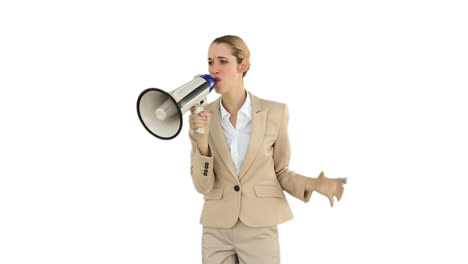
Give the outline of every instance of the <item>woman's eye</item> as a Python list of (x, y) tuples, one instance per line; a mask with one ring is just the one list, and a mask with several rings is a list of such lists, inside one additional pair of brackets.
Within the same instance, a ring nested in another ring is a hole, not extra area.
[[(220, 60), (220, 63), (222, 64), (226, 64), (229, 62), (226, 60)], [(208, 61), (209, 66), (210, 65), (213, 65), (214, 63), (214, 61)]]

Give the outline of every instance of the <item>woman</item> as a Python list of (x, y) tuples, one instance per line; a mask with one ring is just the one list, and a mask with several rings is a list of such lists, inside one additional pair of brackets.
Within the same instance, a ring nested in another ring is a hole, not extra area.
[[(262, 99), (245, 90), (243, 80), (250, 66), (250, 52), (243, 40), (236, 36), (227, 35), (216, 39), (210, 45), (208, 55), (209, 73), (215, 80), (215, 91), (221, 95), (217, 100), (205, 106), (203, 113), (189, 115), (190, 128), (189, 133), (192, 145), (191, 158), (191, 173), (194, 185), (197, 191), (204, 195), (205, 200), (200, 222), (203, 226), (202, 245), (202, 257), (203, 263), (213, 264), (230, 263), (257, 264), (262, 263), (280, 263), (280, 257), (277, 225), (293, 218), (283, 190), (304, 202), (308, 202), (314, 190), (328, 197), (332, 207), (335, 195), (339, 201), (344, 191), (343, 185), (347, 179), (328, 179), (322, 173), (316, 179), (303, 176), (288, 169), (290, 157), (290, 148), (287, 127), (289, 119), (287, 105)], [(195, 133), (194, 130), (204, 126), (204, 134)]]

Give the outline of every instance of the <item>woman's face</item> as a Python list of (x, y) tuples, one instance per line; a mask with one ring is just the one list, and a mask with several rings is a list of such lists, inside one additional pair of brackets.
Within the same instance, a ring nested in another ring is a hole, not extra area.
[(208, 55), (209, 73), (215, 80), (215, 91), (220, 94), (223, 94), (229, 91), (233, 87), (238, 84), (242, 83), (242, 72), (240, 72), (240, 64), (238, 64), (236, 59), (231, 53), (231, 48), (227, 44), (223, 43), (213, 43), (209, 49)]

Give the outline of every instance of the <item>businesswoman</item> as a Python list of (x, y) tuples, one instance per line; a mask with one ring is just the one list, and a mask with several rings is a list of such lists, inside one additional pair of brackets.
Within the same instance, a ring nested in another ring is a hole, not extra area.
[[(204, 264), (224, 264), (239, 263), (243, 264), (280, 263), (280, 255), (277, 225), (291, 219), (293, 215), (284, 194), (283, 190), (304, 202), (308, 202), (314, 190), (328, 197), (332, 207), (335, 195), (339, 201), (344, 191), (343, 185), (347, 179), (328, 179), (322, 173), (316, 178), (309, 178), (287, 169), (290, 159), (290, 146), (287, 129), (289, 116), (287, 105), (259, 98), (244, 88), (243, 80), (250, 67), (250, 52), (244, 41), (236, 36), (227, 35), (215, 39), (209, 47), (208, 56), (209, 73), (215, 80), (215, 92), (221, 95), (218, 99), (208, 104), (200, 114), (193, 114), (189, 116), (190, 127), (189, 134), (192, 146), (191, 153), (191, 174), (195, 189), (204, 196), (205, 201), (202, 212), (200, 222), (203, 226), (202, 245), (202, 260)], [(204, 126), (205, 134), (199, 134), (193, 131)]]

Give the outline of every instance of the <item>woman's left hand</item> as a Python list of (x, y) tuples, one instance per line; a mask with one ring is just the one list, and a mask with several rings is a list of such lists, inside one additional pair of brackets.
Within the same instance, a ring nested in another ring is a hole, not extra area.
[(311, 179), (306, 183), (308, 189), (312, 188), (312, 189), (329, 198), (332, 208), (334, 204), (334, 200), (333, 196), (336, 196), (339, 202), (343, 194), (344, 190), (343, 184), (347, 184), (347, 178), (342, 178), (330, 179), (325, 177), (322, 171), (317, 179)]

